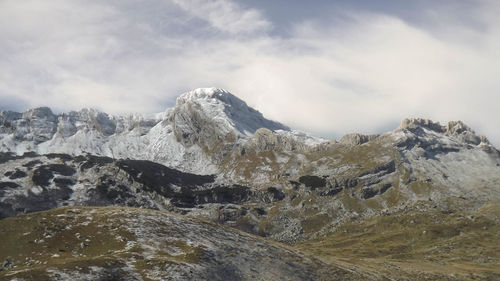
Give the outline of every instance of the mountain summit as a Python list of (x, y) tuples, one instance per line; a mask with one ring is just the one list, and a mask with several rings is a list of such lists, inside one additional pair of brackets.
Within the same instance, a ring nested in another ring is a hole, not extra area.
[[(215, 128), (219, 134), (225, 134), (233, 132), (241, 136), (252, 136), (258, 128), (266, 128), (272, 130), (284, 130), (288, 131), (291, 129), (286, 126), (277, 122), (266, 119), (260, 112), (248, 106), (245, 102), (224, 89), (216, 88), (199, 88), (182, 94), (177, 98), (174, 110), (175, 120), (193, 120), (202, 118), (213, 123)], [(192, 128), (197, 128), (200, 124), (193, 124), (189, 122)]]
[(262, 114), (256, 110), (250, 107), (243, 101), (225, 90), (216, 88), (200, 88), (183, 94), (177, 98), (175, 107), (169, 111), (168, 117), (168, 121), (171, 125), (177, 141), (188, 147), (195, 145), (212, 154), (217, 154), (224, 150), (231, 150), (234, 144), (245, 140), (252, 136), (258, 129), (263, 128), (271, 130), (278, 130), (289, 131), (291, 129), (279, 123), (264, 118)]

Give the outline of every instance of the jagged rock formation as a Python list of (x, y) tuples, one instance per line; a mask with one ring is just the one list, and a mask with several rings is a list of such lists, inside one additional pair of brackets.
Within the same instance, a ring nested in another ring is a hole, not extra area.
[(448, 122), (445, 126), (440, 125), (440, 124), (428, 119), (416, 118), (408, 118), (403, 120), (398, 128), (399, 130), (407, 129), (409, 130), (421, 128), (425, 128), (432, 131), (444, 134), (444, 135), (456, 138), (461, 142), (470, 143), (468, 144), (478, 145), (481, 143), (490, 144), (486, 137), (481, 135), (478, 136), (472, 129), (461, 121), (452, 121)]
[(88, 154), (119, 158), (150, 160), (184, 171), (202, 174), (216, 173), (220, 164), (228, 152), (237, 149), (253, 135), (257, 129), (263, 128), (296, 134), (287, 127), (279, 123), (265, 119), (261, 113), (247, 106), (246, 103), (224, 90), (213, 88), (202, 88), (180, 95), (174, 107), (160, 114), (150, 115), (113, 116), (91, 109), (84, 109), (78, 112), (72, 112), (56, 115), (48, 108), (36, 108), (23, 113), (7, 111), (0, 112), (0, 151), (11, 152), (21, 155), (25, 152), (33, 151), (40, 154), (51, 153), (66, 153), (74, 155)]

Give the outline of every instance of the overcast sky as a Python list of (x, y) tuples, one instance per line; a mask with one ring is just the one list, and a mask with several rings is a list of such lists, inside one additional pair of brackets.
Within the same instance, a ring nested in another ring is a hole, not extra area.
[(141, 0), (0, 0), (0, 109), (23, 110), (37, 106), (50, 106), (57, 112), (93, 107), (114, 114), (132, 112), (159, 112), (173, 105), (178, 94), (195, 88), (216, 86), (227, 89), (270, 118), (315, 135), (332, 138), (351, 132), (373, 133), (393, 130), (404, 117), (425, 117), (444, 123), (450, 120), (463, 120), (479, 133), (487, 135), (496, 145), (500, 145), (500, 16), (500, 0), (431, 0), (427, 1), (375, 0), (304, 1), (278, 0)]

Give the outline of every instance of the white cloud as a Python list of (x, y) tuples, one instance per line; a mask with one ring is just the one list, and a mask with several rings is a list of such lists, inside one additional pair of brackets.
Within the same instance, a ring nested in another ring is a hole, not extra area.
[[(500, 64), (500, 22), (495, 15), (500, 6), (496, 2), (478, 1), (478, 9), (469, 13), (481, 24), (480, 28), (446, 22), (419, 28), (393, 16), (358, 13), (349, 14), (346, 21), (338, 25), (327, 24), (323, 21), (298, 22), (288, 37), (277, 37), (266, 34), (272, 24), (260, 13), (229, 1), (169, 1), (152, 0), (147, 2), (130, 0), (104, 2), (99, 1), (55, 0), (51, 2), (0, 0), (0, 108), (17, 102), (31, 106), (48, 105), (60, 110), (96, 107), (113, 113), (160, 111), (181, 92), (192, 88), (214, 86), (227, 88), (269, 117), (299, 129), (326, 136), (337, 136), (354, 131), (370, 133), (379, 132), (397, 124), (403, 117), (420, 116), (442, 121), (461, 119), (496, 142), (500, 143), (500, 133), (497, 128), (500, 114), (496, 107), (500, 101), (498, 71)], [(192, 17), (208, 22), (216, 33), (206, 33)]]
[(266, 31), (271, 27), (271, 23), (262, 16), (260, 12), (255, 9), (244, 9), (236, 3), (229, 0), (174, 0), (172, 1), (190, 14), (208, 22), (212, 26), (221, 31), (230, 33), (231, 34), (241, 34), (261, 32)]

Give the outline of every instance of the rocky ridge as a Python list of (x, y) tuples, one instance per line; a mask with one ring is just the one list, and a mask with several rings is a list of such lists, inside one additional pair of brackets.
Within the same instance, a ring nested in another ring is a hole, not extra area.
[(91, 109), (86, 109), (55, 115), (49, 108), (43, 107), (29, 110), (23, 113), (8, 111), (0, 111), (0, 151), (11, 152), (21, 155), (25, 152), (50, 153), (65, 153), (73, 155), (90, 154), (118, 158), (149, 160), (188, 172), (195, 172), (199, 174), (210, 174), (219, 172), (218, 165), (227, 152), (241, 146), (260, 128), (278, 131), (282, 139), (290, 139), (303, 138), (309, 141), (301, 146), (322, 140), (294, 132), (284, 125), (264, 118), (261, 113), (247, 106), (246, 103), (224, 90), (215, 88), (201, 88), (179, 95), (175, 106), (159, 114), (143, 115), (114, 116)]

